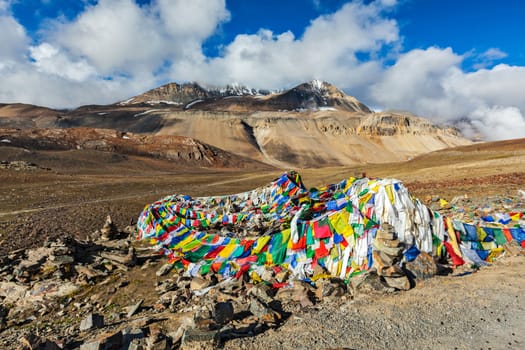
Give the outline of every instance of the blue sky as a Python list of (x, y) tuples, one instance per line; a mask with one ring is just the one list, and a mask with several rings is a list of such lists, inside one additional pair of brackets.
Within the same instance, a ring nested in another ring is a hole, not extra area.
[[(403, 40), (403, 49), (424, 48), (431, 46), (450, 47), (460, 53), (481, 53), (493, 48), (498, 48), (507, 55), (497, 61), (515, 65), (525, 65), (525, 48), (520, 39), (525, 37), (525, 26), (522, 21), (525, 10), (525, 2), (520, 0), (507, 0), (503, 2), (496, 0), (404, 0), (391, 14), (398, 22)], [(254, 34), (261, 28), (266, 28), (276, 32), (284, 32), (290, 30), (297, 36), (301, 36), (311, 20), (323, 14), (329, 14), (336, 11), (349, 1), (337, 0), (290, 0), (286, 1), (278, 0), (254, 1), (234, 0), (225, 2), (231, 14), (230, 20), (220, 26), (219, 30), (204, 42), (203, 50), (210, 56), (219, 56), (221, 45), (230, 42), (239, 34)], [(13, 15), (24, 27), (35, 42), (39, 39), (38, 32), (47, 20), (61, 17), (72, 20), (77, 16), (89, 5), (94, 5), (98, 1), (42, 0), (13, 1), (12, 8)], [(464, 69), (473, 70), (477, 62), (473, 59), (467, 59), (464, 63)], [(141, 5), (149, 5), (151, 1), (140, 0), (136, 2)]]
[(115, 102), (170, 81), (195, 81), (211, 85), (238, 83), (258, 88), (286, 88), (310, 79), (327, 80), (375, 109), (407, 110), (441, 122), (449, 122), (466, 117), (489, 138), (525, 137), (525, 70), (525, 27), (522, 23), (525, 1), (463, 0), (386, 0), (364, 1), (320, 0), (259, 1), (233, 0), (101, 0), (61, 1), (49, 0), (0, 0), (0, 102), (22, 102), (57, 107), (75, 107), (83, 104)]

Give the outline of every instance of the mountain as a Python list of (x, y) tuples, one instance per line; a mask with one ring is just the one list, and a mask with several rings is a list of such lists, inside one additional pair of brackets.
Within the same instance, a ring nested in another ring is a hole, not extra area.
[(402, 112), (374, 112), (354, 97), (350, 96), (328, 83), (314, 80), (283, 91), (260, 91), (236, 85), (219, 88), (205, 88), (195, 83), (177, 84), (173, 82), (116, 104), (103, 106), (85, 106), (66, 111), (49, 110), (42, 107), (17, 107), (14, 114), (12, 105), (0, 105), (0, 126), (22, 128), (75, 128), (82, 127), (112, 129), (142, 135), (156, 135), (160, 137), (184, 136), (242, 157), (282, 168), (333, 166), (402, 161), (440, 149), (471, 144), (456, 128), (435, 125), (426, 119)]
[(346, 94), (329, 83), (316, 80), (301, 84), (291, 89), (277, 92), (273, 91), (251, 89), (238, 85), (229, 85), (223, 88), (216, 88), (206, 89), (196, 83), (187, 83), (180, 85), (173, 82), (148, 91), (125, 101), (120, 102), (119, 105), (125, 106), (142, 104), (153, 105), (170, 105), (179, 106), (184, 109), (215, 110), (241, 112), (268, 111), (293, 111), (326, 109), (331, 110), (341, 110), (368, 113), (372, 112), (367, 107), (355, 98)]
[(164, 104), (184, 106), (185, 107), (192, 102), (236, 96), (248, 96), (267, 95), (271, 92), (267, 90), (260, 90), (250, 89), (241, 85), (235, 84), (219, 88), (205, 88), (194, 82), (181, 84), (173, 83), (166, 84), (157, 88), (152, 89), (142, 94), (118, 103), (120, 105), (127, 105), (146, 104), (153, 105)]

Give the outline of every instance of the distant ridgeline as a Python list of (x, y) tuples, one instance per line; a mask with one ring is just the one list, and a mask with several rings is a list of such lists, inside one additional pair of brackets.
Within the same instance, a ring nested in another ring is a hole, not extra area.
[(350, 178), (325, 187), (307, 190), (296, 172), (290, 172), (283, 175), (265, 187), (234, 195), (191, 198), (184, 195), (169, 196), (146, 207), (140, 216), (137, 224), (139, 237), (158, 245), (171, 262), (191, 276), (213, 273), (236, 278), (248, 274), (253, 281), (260, 281), (265, 269), (277, 267), (290, 270), (290, 279), (315, 280), (319, 271), (348, 281), (351, 277), (370, 269), (373, 264), (373, 241), (381, 224), (387, 223), (393, 226), (399, 240), (403, 245), (403, 262), (413, 261), (422, 251), (443, 259), (450, 259), (455, 266), (466, 262), (481, 265), (491, 261), (504, 251), (503, 245), (512, 240), (525, 247), (525, 230), (520, 224), (523, 212), (512, 213), (504, 223), (469, 223), (453, 220), (429, 209), (417, 199), (412, 198), (405, 186), (397, 179)]

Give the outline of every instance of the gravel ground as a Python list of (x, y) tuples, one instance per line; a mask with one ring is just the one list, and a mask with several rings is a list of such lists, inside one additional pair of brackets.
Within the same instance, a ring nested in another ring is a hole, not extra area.
[(255, 337), (232, 340), (226, 344), (225, 349), (330, 349), (335, 348), (370, 349), (525, 349), (525, 256), (503, 258), (494, 264), (475, 273), (464, 276), (454, 276), (436, 277), (419, 284), (413, 290), (387, 295), (382, 294), (362, 296), (349, 301), (305, 309), (293, 314), (278, 330), (271, 330)]

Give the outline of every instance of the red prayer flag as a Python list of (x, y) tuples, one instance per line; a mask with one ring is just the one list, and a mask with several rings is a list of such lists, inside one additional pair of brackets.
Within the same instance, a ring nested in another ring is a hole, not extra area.
[(313, 225), (314, 237), (318, 239), (327, 238), (331, 237), (332, 235), (328, 221), (326, 217), (316, 222), (315, 221)]

